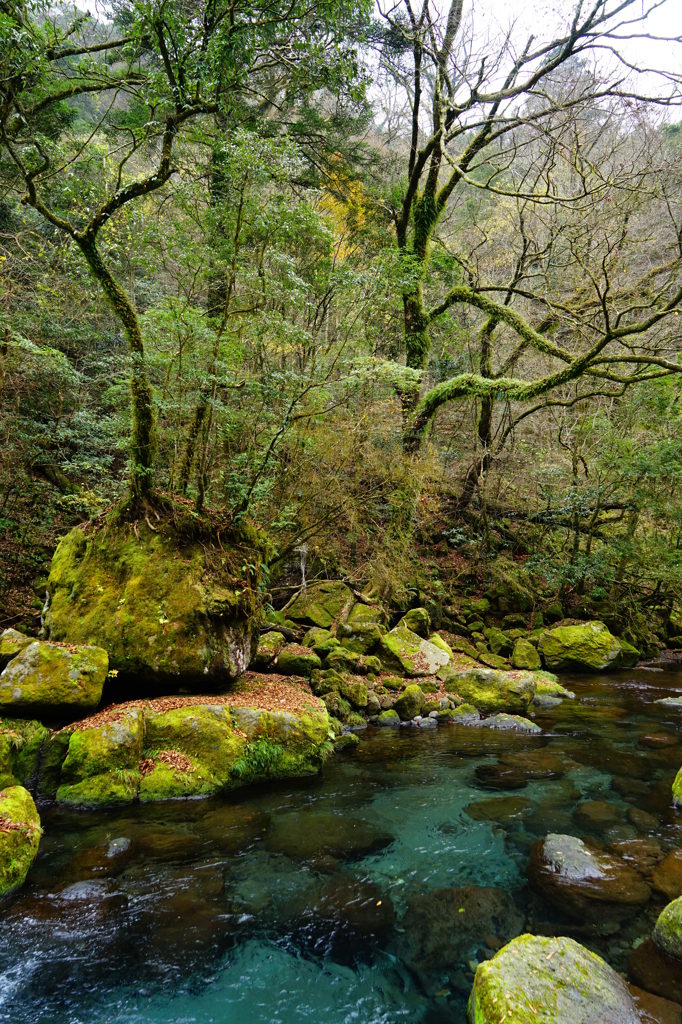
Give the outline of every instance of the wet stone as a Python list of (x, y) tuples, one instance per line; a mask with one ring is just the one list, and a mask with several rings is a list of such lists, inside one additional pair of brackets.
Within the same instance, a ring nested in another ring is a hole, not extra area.
[(672, 900), (682, 895), (682, 849), (678, 849), (667, 855), (654, 869), (652, 873), (652, 881), (655, 888)]
[(658, 824), (658, 819), (656, 816), (636, 807), (629, 807), (627, 814), (628, 821), (639, 831), (644, 832), (651, 831), (657, 828)]
[(634, 985), (628, 985), (629, 989), (635, 1003), (642, 1017), (643, 1024), (682, 1024), (682, 1005), (645, 991)]
[(492, 821), (507, 822), (516, 819), (520, 819), (530, 811), (532, 806), (530, 800), (522, 796), (512, 796), (495, 798), (472, 802), (465, 807), (465, 811), (472, 819), (480, 821)]
[(579, 804), (574, 811), (574, 818), (577, 825), (591, 832), (603, 832), (621, 823), (623, 818), (623, 810), (616, 805), (605, 801), (590, 800)]
[(270, 852), (283, 854), (295, 860), (314, 861), (323, 857), (331, 857), (340, 860), (354, 860), (382, 850), (393, 842), (393, 837), (377, 828), (368, 822), (353, 816), (343, 816), (305, 811), (297, 814), (285, 814), (274, 820), (265, 840), (265, 846)]
[(648, 876), (657, 863), (663, 859), (664, 853), (660, 843), (656, 839), (650, 838), (639, 838), (623, 841), (612, 844), (609, 848), (611, 852), (633, 866), (642, 873)]
[(655, 945), (651, 939), (647, 939), (630, 954), (628, 961), (629, 974), (637, 985), (649, 992), (673, 1002), (682, 1003), (682, 970), (680, 966), (680, 962), (662, 953)]
[(528, 780), (513, 766), (499, 762), (495, 764), (486, 764), (478, 766), (475, 771), (476, 783), (483, 788), (497, 790), (512, 790), (524, 788)]
[(400, 923), (402, 932), (398, 945), (401, 956), (409, 967), (417, 976), (423, 989), (431, 995), (452, 982), (452, 975), (469, 964), (472, 958), (478, 960), (491, 945), (503, 944), (522, 931), (525, 921), (509, 893), (499, 888), (471, 886), (439, 889), (412, 899)]

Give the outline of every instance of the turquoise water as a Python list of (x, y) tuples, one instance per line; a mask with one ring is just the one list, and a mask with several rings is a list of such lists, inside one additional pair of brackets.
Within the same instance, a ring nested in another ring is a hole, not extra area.
[[(654, 895), (648, 907), (617, 923), (606, 919), (590, 931), (567, 919), (528, 888), (526, 872), (531, 845), (549, 830), (590, 837), (604, 847), (646, 838), (663, 851), (682, 846), (682, 816), (670, 807), (670, 785), (682, 761), (682, 714), (655, 706), (656, 697), (682, 693), (681, 675), (640, 670), (611, 676), (563, 680), (578, 692), (578, 700), (536, 715), (544, 733), (538, 738), (460, 727), (366, 731), (357, 750), (333, 758), (319, 779), (238, 794), (224, 800), (177, 802), (100, 814), (45, 810), (42, 848), (24, 889), (0, 906), (0, 1021), (72, 1024), (306, 1024), (379, 1024), (461, 1022), (476, 963), (522, 930), (572, 934), (624, 970), (628, 949), (648, 932), (665, 898)], [(585, 799), (606, 802), (602, 818), (588, 820), (576, 810)]]

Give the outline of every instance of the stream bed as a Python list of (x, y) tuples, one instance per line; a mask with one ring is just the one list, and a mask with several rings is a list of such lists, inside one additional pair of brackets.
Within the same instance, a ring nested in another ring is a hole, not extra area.
[(578, 697), (535, 716), (544, 733), (538, 737), (460, 726), (366, 730), (358, 748), (330, 759), (319, 779), (232, 794), (229, 798), (128, 807), (107, 814), (43, 809), (44, 838), (25, 887), (0, 907), (0, 1021), (30, 1024), (355, 1024), (462, 1024), (476, 963), (521, 930), (572, 935), (624, 972), (629, 951), (646, 937), (667, 898), (655, 890), (647, 906), (589, 927), (567, 917), (528, 887), (529, 850), (548, 832), (569, 833), (627, 853), (629, 858), (660, 856), (682, 846), (682, 813), (671, 808), (671, 783), (682, 762), (682, 712), (655, 705), (656, 698), (682, 695), (680, 672), (638, 669), (604, 676), (561, 679)]

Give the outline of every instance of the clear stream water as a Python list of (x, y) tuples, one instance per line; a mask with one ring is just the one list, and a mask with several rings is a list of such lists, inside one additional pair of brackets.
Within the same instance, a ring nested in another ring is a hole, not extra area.
[[(103, 814), (44, 810), (44, 839), (25, 888), (0, 906), (0, 1020), (20, 1024), (238, 1024), (378, 1024), (462, 1022), (476, 963), (513, 934), (526, 930), (572, 934), (623, 970), (630, 947), (648, 933), (665, 898), (654, 894), (648, 907), (590, 933), (541, 900), (527, 885), (528, 854), (535, 840), (552, 831), (591, 837), (602, 845), (654, 839), (665, 851), (682, 845), (682, 816), (671, 809), (670, 786), (682, 759), (682, 714), (653, 704), (657, 697), (682, 694), (681, 673), (634, 670), (609, 676), (562, 679), (579, 694), (577, 700), (537, 714), (540, 738), (446, 725), (437, 729), (367, 730), (358, 749), (333, 758), (318, 779), (234, 794), (230, 798), (133, 807)], [(586, 821), (577, 809), (584, 800), (607, 801), (601, 817)]]

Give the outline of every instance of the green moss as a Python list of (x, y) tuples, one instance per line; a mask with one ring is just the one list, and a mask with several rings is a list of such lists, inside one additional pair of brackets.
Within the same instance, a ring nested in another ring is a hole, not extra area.
[(49, 731), (39, 721), (18, 719), (12, 720), (0, 719), (0, 788), (17, 784), (27, 787), (33, 785), (37, 778), (40, 755), (43, 747), (49, 736)]
[(390, 709), (381, 712), (378, 716), (377, 723), (379, 726), (386, 727), (396, 727), (400, 725), (401, 720), (399, 715), (394, 709)]
[(279, 632), (273, 631), (262, 634), (258, 642), (257, 650), (252, 663), (253, 669), (261, 669), (265, 668), (271, 664), (277, 656), (285, 643), (285, 637)]
[(379, 647), (381, 639), (385, 632), (384, 628), (375, 623), (361, 623), (353, 625), (347, 624), (339, 626), (338, 634), (341, 638), (345, 649), (361, 655), (369, 655)]
[(342, 620), (350, 609), (353, 602), (353, 597), (349, 588), (341, 582), (335, 581), (328, 581), (309, 586), (305, 593), (298, 595), (294, 601), (285, 608), (285, 613), (292, 620), (323, 628), (328, 628)]
[(400, 624), (423, 638), (427, 638), (431, 628), (431, 622), (429, 612), (424, 608), (413, 608), (406, 613), (400, 621)]
[(0, 675), (0, 705), (15, 710), (50, 708), (93, 709), (99, 704), (108, 669), (108, 657), (106, 651), (98, 647), (88, 646), (68, 649), (51, 643), (33, 641), (14, 658)]
[(0, 670), (4, 668), (10, 660), (18, 654), (27, 646), (32, 642), (31, 638), (16, 630), (11, 628), (3, 631), (0, 635)]
[[(258, 778), (287, 778), (316, 774), (333, 749), (330, 720), (326, 712), (317, 709), (304, 713), (274, 712), (245, 708), (233, 708), (233, 714), (236, 725), (247, 736), (248, 746), (245, 755), (250, 765), (254, 767), (257, 762), (253, 761), (248, 752), (253, 745), (260, 744), (257, 755), (261, 760), (268, 773)], [(272, 759), (265, 756), (268, 750), (272, 753), (275, 747), (281, 748), (282, 753), (278, 757), (276, 767)], [(232, 784), (242, 784), (242, 779), (233, 775)], [(262, 746), (266, 740), (269, 746)]]
[(534, 671), (540, 669), (541, 665), (541, 659), (535, 647), (525, 638), (517, 638), (514, 644), (511, 660), (512, 667), (516, 669)]
[(257, 584), (260, 562), (259, 552), (247, 545), (188, 541), (164, 532), (154, 532), (143, 522), (134, 526), (111, 523), (104, 529), (85, 535), (81, 529), (72, 530), (60, 543), (54, 555), (49, 580), (51, 603), (45, 621), (52, 638), (77, 643), (96, 643), (108, 650), (112, 666), (121, 672), (177, 677), (205, 685), (237, 676), (250, 660), (259, 607)]
[(551, 669), (562, 670), (595, 670), (600, 671), (617, 666), (621, 651), (621, 642), (612, 635), (604, 623), (596, 621), (576, 625), (560, 626), (544, 632), (540, 640), (540, 650), (546, 666)]
[(143, 715), (140, 708), (132, 708), (113, 720), (102, 725), (73, 731), (69, 737), (68, 752), (61, 768), (60, 781), (56, 794), (58, 803), (90, 807), (131, 802), (137, 798), (140, 782), (139, 764), (143, 742)]
[(433, 633), (428, 638), (429, 642), (447, 654), (451, 661), (454, 657), (453, 651), (449, 644), (437, 633)]
[(413, 677), (433, 675), (451, 659), (445, 650), (422, 638), (402, 624), (399, 625), (382, 637), (380, 655), (382, 663), (391, 671), (398, 671)]
[(40, 819), (34, 802), (29, 792), (21, 786), (11, 786), (0, 791), (0, 820), (4, 826), (0, 831), (0, 897), (21, 886), (24, 882), (38, 850), (41, 834)]
[(654, 942), (658, 948), (668, 955), (682, 962), (682, 895), (667, 905), (658, 917), (652, 936)]
[(536, 693), (536, 682), (533, 673), (514, 671), (505, 672), (492, 669), (475, 668), (460, 670), (447, 667), (438, 674), (443, 680), (446, 691), (453, 693), (465, 701), (473, 705), (481, 712), (490, 714), (502, 711), (522, 714), (526, 712)]
[(244, 783), (280, 777), (285, 756), (285, 748), (280, 744), (274, 743), (266, 737), (248, 745), (243, 755), (234, 765), (232, 769), (232, 778)]
[(284, 675), (288, 675), (309, 677), (314, 669), (321, 669), (322, 663), (320, 658), (314, 651), (297, 644), (289, 644), (282, 649), (277, 657), (276, 666), (277, 671)]
[(351, 627), (364, 624), (376, 624), (382, 626), (385, 620), (385, 616), (383, 611), (380, 607), (365, 604), (360, 602), (353, 605), (347, 617), (347, 625)]
[(672, 792), (674, 805), (677, 807), (682, 807), (682, 767), (676, 777), (673, 783)]
[(512, 653), (513, 643), (509, 636), (502, 630), (498, 627), (491, 627), (483, 630), (484, 635), (493, 654), (497, 655), (508, 656)]
[(640, 1024), (640, 1016), (622, 978), (598, 956), (571, 939), (538, 937), (526, 934), (512, 940), (490, 960), (480, 964), (477, 970), (468, 1008), (468, 1021), (472, 1024), (599, 1024)]
[(393, 708), (403, 721), (410, 720), (421, 713), (425, 703), (425, 697), (421, 687), (417, 684), (409, 684), (405, 689), (401, 695), (395, 703)]
[(368, 693), (366, 685), (358, 680), (342, 680), (339, 689), (342, 696), (352, 705), (357, 708), (363, 708), (367, 706), (368, 702)]

